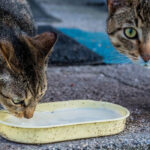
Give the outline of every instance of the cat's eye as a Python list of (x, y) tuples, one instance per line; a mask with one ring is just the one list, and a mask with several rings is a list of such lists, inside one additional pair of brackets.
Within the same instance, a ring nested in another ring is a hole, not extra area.
[(124, 31), (125, 36), (130, 39), (136, 39), (138, 35), (137, 30), (131, 27), (129, 28), (125, 28)]
[(14, 104), (23, 104), (25, 102), (23, 101), (18, 99), (14, 99), (12, 100)]

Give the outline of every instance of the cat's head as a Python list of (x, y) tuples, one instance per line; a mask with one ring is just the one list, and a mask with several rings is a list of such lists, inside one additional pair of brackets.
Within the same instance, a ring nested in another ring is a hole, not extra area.
[(149, 62), (150, 58), (150, 1), (148, 0), (107, 0), (108, 10), (109, 16), (107, 22), (107, 32), (115, 48), (120, 52), (126, 55), (134, 61), (137, 61), (141, 59), (145, 61), (143, 62)]
[(32, 118), (36, 105), (45, 93), (47, 87), (46, 72), (45, 72), (48, 60), (48, 57), (51, 52), (53, 46), (56, 41), (56, 34), (48, 32), (31, 38), (25, 35), (14, 36), (10, 39), (0, 39), (0, 102), (7, 110), (13, 114), (18, 117)]

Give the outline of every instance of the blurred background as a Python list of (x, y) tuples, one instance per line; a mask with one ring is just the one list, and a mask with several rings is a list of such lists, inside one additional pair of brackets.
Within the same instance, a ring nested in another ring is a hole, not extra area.
[(33, 12), (36, 23), (39, 28), (39, 32), (49, 31), (53, 31), (58, 33), (59, 37), (58, 41), (56, 45), (53, 53), (49, 62), (49, 64), (62, 65), (81, 65), (92, 64), (96, 65), (103, 64), (118, 64), (131, 63), (129, 59), (124, 56), (120, 54), (115, 50), (110, 42), (108, 37), (106, 33), (106, 25), (107, 13), (106, 0), (77, 0), (73, 1), (69, 0), (30, 0), (29, 2)]

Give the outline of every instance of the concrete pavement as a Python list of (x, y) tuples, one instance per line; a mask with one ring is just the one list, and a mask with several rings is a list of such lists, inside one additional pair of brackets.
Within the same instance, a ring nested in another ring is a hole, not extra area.
[(91, 99), (99, 101), (101, 100), (116, 103), (126, 107), (130, 110), (131, 114), (130, 118), (128, 118), (126, 130), (120, 134), (112, 136), (95, 138), (73, 141), (52, 144), (40, 145), (32, 145), (18, 144), (10, 142), (0, 137), (0, 150), (64, 150), (126, 150), (149, 150), (150, 148), (150, 90), (150, 70), (145, 69), (138, 66), (130, 65), (114, 65), (112, 66), (98, 66), (68, 67), (54, 67), (48, 68), (48, 89), (46, 94), (42, 102), (59, 101), (77, 99)]

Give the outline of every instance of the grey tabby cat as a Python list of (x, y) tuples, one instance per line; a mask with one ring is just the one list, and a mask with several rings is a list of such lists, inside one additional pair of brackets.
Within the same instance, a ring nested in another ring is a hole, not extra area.
[(146, 63), (148, 63), (150, 59), (150, 0), (107, 0), (109, 15), (107, 22), (107, 31), (110, 38), (115, 48), (120, 52), (126, 55), (134, 61), (142, 60)]
[(32, 118), (35, 109), (37, 104), (42, 97), (45, 93), (47, 87), (46, 72), (45, 74), (47, 63), (48, 57), (56, 40), (56, 33), (47, 32), (40, 35), (36, 35), (36, 30), (31, 12), (26, 0), (0, 0), (0, 103), (11, 113), (18, 117)]

